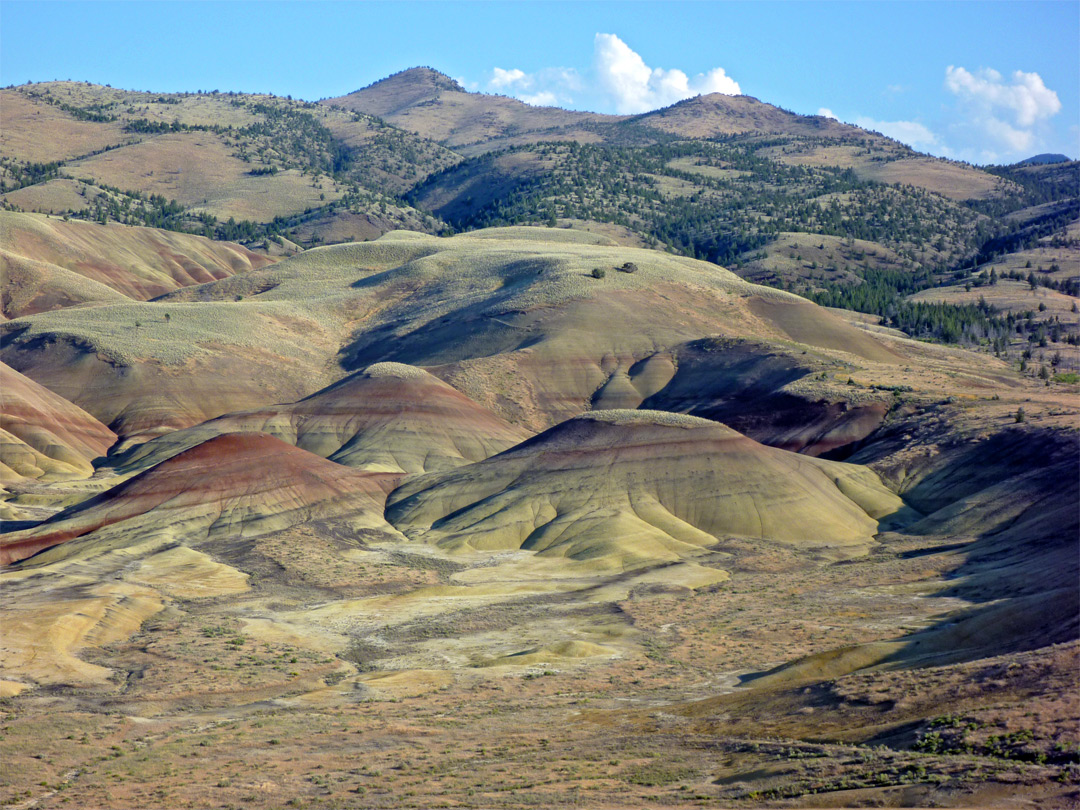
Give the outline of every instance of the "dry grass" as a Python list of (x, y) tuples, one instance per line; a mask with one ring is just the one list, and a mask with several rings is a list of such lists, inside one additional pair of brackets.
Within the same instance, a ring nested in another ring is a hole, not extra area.
[(866, 165), (857, 169), (860, 179), (888, 183), (899, 183), (912, 185), (954, 200), (983, 199), (999, 194), (1008, 186), (1007, 182), (967, 165), (948, 162), (928, 157), (914, 157), (906, 159)]
[(240, 160), (218, 135), (208, 132), (193, 132), (161, 135), (132, 146), (68, 164), (63, 170), (69, 177), (90, 178), (96, 182), (126, 190), (136, 188), (146, 194), (159, 194), (196, 211), (206, 211), (222, 219), (232, 217), (260, 222), (325, 203), (320, 194), (327, 200), (339, 199), (343, 193), (331, 180), (315, 181), (294, 168), (271, 175), (251, 176), (252, 164)]
[(85, 184), (72, 179), (59, 178), (47, 182), (31, 186), (4, 194), (2, 199), (26, 211), (56, 214), (63, 214), (70, 211), (80, 211), (88, 207), (90, 203), (100, 192), (97, 188), (88, 189), (92, 197), (86, 196), (88, 190)]
[(123, 132), (119, 123), (103, 124), (78, 120), (54, 106), (28, 98), (23, 94), (12, 90), (1, 90), (0, 103), (3, 109), (3, 125), (0, 129), (0, 154), (19, 161), (43, 163), (61, 160), (70, 160), (107, 147), (130, 142), (131, 135)]

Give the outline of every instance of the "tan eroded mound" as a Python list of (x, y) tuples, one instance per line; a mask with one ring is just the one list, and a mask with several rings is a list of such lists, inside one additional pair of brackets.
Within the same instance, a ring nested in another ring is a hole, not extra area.
[(92, 460), (104, 455), (116, 440), (116, 435), (87, 412), (0, 362), (0, 482), (28, 478), (47, 481), (90, 476), (93, 472)]
[(299, 402), (228, 415), (183, 430), (172, 432), (134, 448), (116, 462), (125, 472), (152, 466), (216, 435), (242, 431), (259, 431), (344, 465), (372, 472), (411, 473), (442, 471), (487, 458), (524, 440), (530, 434), (508, 423), (421, 368), (386, 362), (375, 364)]
[(0, 542), (0, 562), (6, 564), (22, 560), (37, 552), (111, 527), (107, 542), (125, 545), (138, 537), (156, 533), (173, 541), (184, 539), (195, 541), (222, 535), (253, 536), (319, 517), (358, 512), (368, 513), (379, 526), (383, 499), (398, 477), (353, 471), (263, 434), (233, 434), (215, 437), (196, 446), (78, 506), (68, 509), (38, 527), (5, 535)]
[(185, 286), (209, 282), (270, 264), (274, 260), (232, 243), (151, 228), (61, 220), (34, 214), (0, 212), (0, 243), (5, 247), (0, 256), (0, 268), (3, 272), (4, 314), (9, 318), (59, 308), (80, 302), (114, 300), (109, 294), (109, 289), (134, 300), (145, 300)]
[(902, 503), (866, 468), (809, 458), (758, 444), (721, 424), (694, 417), (651, 411), (597, 411), (565, 422), (507, 452), (459, 470), (413, 479), (391, 494), (386, 517), (408, 536), (452, 549), (523, 549), (611, 566), (631, 567), (646, 562), (680, 559), (730, 534), (810, 548), (833, 548), (847, 555), (865, 550), (877, 528), (877, 518), (897, 511)]

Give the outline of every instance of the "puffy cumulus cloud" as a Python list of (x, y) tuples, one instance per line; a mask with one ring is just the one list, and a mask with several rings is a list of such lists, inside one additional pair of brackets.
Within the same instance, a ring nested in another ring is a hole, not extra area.
[(1018, 70), (1013, 73), (1010, 83), (1006, 83), (1000, 73), (993, 69), (985, 68), (974, 74), (963, 68), (950, 65), (946, 70), (945, 86), (950, 92), (984, 106), (997, 113), (1003, 111), (1012, 115), (1018, 127), (1031, 127), (1039, 120), (1049, 118), (1060, 112), (1062, 106), (1056, 92), (1046, 87), (1038, 73), (1026, 73)]
[(592, 68), (583, 74), (571, 68), (547, 68), (531, 73), (515, 68), (494, 67), (484, 86), (487, 91), (509, 95), (532, 105), (574, 105), (626, 114), (640, 113), (659, 108), (696, 95), (715, 93), (734, 95), (741, 93), (739, 85), (720, 67), (691, 77), (679, 69), (651, 68), (639, 55), (614, 34), (599, 33), (595, 35)]
[(659, 108), (696, 95), (714, 93), (736, 95), (741, 92), (738, 83), (727, 75), (723, 68), (717, 67), (707, 73), (690, 78), (683, 71), (676, 69), (650, 68), (641, 56), (614, 34), (599, 33), (595, 36), (593, 66), (597, 82), (602, 92), (610, 98), (616, 112), (624, 114), (640, 113)]
[(1062, 105), (1056, 92), (1047, 87), (1038, 73), (1017, 70), (1007, 79), (995, 69), (983, 68), (973, 73), (965, 68), (949, 65), (945, 73), (945, 88), (960, 99), (966, 120), (955, 128), (962, 134), (966, 129), (968, 140), (986, 140), (1009, 153), (1019, 154), (1035, 149), (1039, 139), (1038, 135), (1050, 119), (1061, 111)]
[(854, 122), (858, 127), (879, 132), (888, 137), (917, 149), (924, 149), (938, 144), (938, 138), (932, 131), (922, 124), (911, 121), (881, 121), (860, 115)]

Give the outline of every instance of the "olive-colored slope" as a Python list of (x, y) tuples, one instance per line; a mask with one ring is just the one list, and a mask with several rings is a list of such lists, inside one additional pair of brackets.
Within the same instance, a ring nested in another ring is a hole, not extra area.
[(0, 482), (29, 478), (47, 481), (86, 477), (93, 473), (92, 461), (106, 453), (116, 440), (116, 435), (92, 416), (81, 409), (4, 364), (0, 363)]
[[(27, 316), (4, 324), (3, 361), (90, 412), (126, 440), (146, 439), (228, 413), (298, 400), (376, 362), (391, 361), (424, 367), (502, 417), (536, 431), (593, 407), (636, 407), (672, 379), (671, 348), (705, 336), (750, 337), (788, 347), (845, 353), (860, 361), (895, 363), (903, 358), (872, 336), (802, 298), (749, 283), (716, 265), (652, 251), (619, 247), (596, 235), (560, 229), (505, 228), (440, 239), (413, 233), (391, 233), (373, 242), (318, 248), (265, 268), (209, 284), (181, 289), (148, 303), (114, 304)], [(617, 271), (628, 261), (637, 266), (632, 274)]]
[(206, 283), (268, 265), (274, 260), (238, 245), (159, 229), (62, 220), (39, 215), (0, 211), (0, 294), (3, 300), (3, 313), (8, 319), (83, 303), (149, 299), (184, 286)]
[(151, 536), (156, 544), (194, 543), (220, 536), (254, 536), (316, 518), (363, 512), (369, 515), (373, 525), (384, 525), (380, 516), (385, 495), (399, 477), (350, 470), (267, 435), (233, 433), (212, 438), (31, 529), (4, 535), (0, 541), (0, 563), (8, 564), (77, 538), (85, 538), (83, 548), (97, 554), (110, 547), (132, 545)]
[(716, 422), (662, 412), (617, 410), (598, 411), (567, 421), (513, 449), (485, 461), (447, 473), (424, 476), (403, 484), (388, 500), (387, 519), (408, 536), (450, 549), (525, 550), (592, 563), (601, 569), (680, 559), (731, 535), (818, 549), (841, 556), (864, 552), (877, 529), (877, 519), (900, 510), (902, 503), (866, 468), (819, 460), (764, 446)]
[(155, 465), (214, 436), (238, 431), (259, 431), (336, 462), (370, 472), (413, 473), (442, 471), (487, 458), (524, 440), (530, 435), (479, 405), (426, 371), (398, 363), (380, 362), (296, 403), (231, 414), (165, 435), (134, 448), (113, 463), (125, 472)]

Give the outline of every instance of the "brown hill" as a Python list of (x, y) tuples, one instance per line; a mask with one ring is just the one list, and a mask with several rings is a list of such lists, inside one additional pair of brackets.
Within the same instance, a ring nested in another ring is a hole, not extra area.
[(0, 211), (0, 289), (5, 317), (12, 318), (89, 302), (108, 303), (127, 299), (146, 300), (181, 287), (213, 281), (271, 264), (274, 260), (236, 244), (158, 229), (60, 220), (38, 215)]
[(845, 139), (858, 138), (881, 142), (887, 141), (880, 136), (869, 136), (866, 131), (830, 118), (798, 115), (749, 96), (736, 96), (715, 93), (683, 100), (671, 106), (634, 117), (634, 121), (662, 131), (688, 138), (713, 138), (724, 135), (763, 134)]
[(110, 528), (108, 535), (96, 535), (87, 548), (95, 555), (154, 536), (156, 543), (186, 541), (194, 543), (220, 536), (253, 536), (316, 518), (363, 512), (380, 525), (381, 503), (398, 476), (353, 471), (263, 434), (227, 434), (210, 439), (103, 493), (58, 515), (35, 528), (5, 535), (0, 543), (0, 560), (5, 565), (25, 559), (45, 549)]
[(126, 472), (153, 466), (214, 436), (241, 431), (260, 431), (333, 461), (370, 472), (413, 473), (441, 471), (486, 458), (523, 441), (530, 434), (506, 422), (424, 370), (396, 363), (380, 362), (298, 402), (223, 416), (184, 430), (175, 431), (132, 449), (112, 464)]
[(751, 97), (710, 94), (681, 101), (670, 107), (643, 114), (632, 121), (686, 138), (711, 138), (734, 135), (772, 135), (791, 139), (763, 150), (760, 154), (790, 165), (853, 168), (860, 179), (910, 185), (957, 200), (980, 199), (999, 194), (1008, 184), (999, 178), (968, 165), (922, 155), (904, 144), (877, 133), (821, 116), (799, 115)]
[(89, 414), (4, 364), (0, 363), (0, 482), (29, 478), (45, 481), (86, 477), (93, 473), (92, 461), (106, 453), (116, 440), (115, 434)]
[(540, 554), (624, 568), (691, 555), (727, 536), (754, 538), (809, 548), (830, 549), (841, 556), (866, 550), (879, 518), (897, 511), (903, 504), (867, 469), (813, 459), (758, 444), (719, 423), (660, 411), (596, 411), (559, 425), (505, 453), (458, 470), (416, 478), (395, 491), (388, 502), (387, 518), (410, 537), (450, 549), (503, 550), (527, 549)]
[[(82, 82), (62, 81), (28, 84), (3, 91), (4, 131), (0, 139), (0, 153), (7, 161), (0, 169), (0, 200), (21, 210), (138, 222), (142, 212), (171, 200), (184, 209), (183, 226), (201, 231), (208, 217), (265, 223), (277, 217), (334, 221), (329, 205), (342, 200), (339, 208), (359, 214), (375, 213), (392, 223), (377, 232), (404, 227), (428, 230), (423, 214), (384, 194), (397, 195), (427, 175), (461, 159), (454, 153), (367, 115), (266, 95), (227, 93), (155, 93), (130, 91)], [(341, 240), (367, 238), (370, 225), (345, 232)], [(350, 156), (348, 171), (341, 174), (341, 156)]]
[[(467, 92), (453, 79), (432, 69), (420, 67), (406, 70), (342, 97), (326, 99), (322, 103), (381, 117), (399, 127), (450, 147), (460, 147), (522, 133), (547, 133), (552, 130), (579, 127), (583, 124), (618, 122), (624, 117), (562, 110), (552, 107), (534, 107), (509, 97)], [(535, 135), (534, 140), (545, 139)]]

